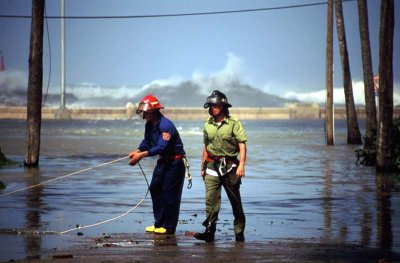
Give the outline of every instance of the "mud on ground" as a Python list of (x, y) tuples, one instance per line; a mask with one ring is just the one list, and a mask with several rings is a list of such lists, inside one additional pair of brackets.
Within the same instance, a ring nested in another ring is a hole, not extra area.
[(165, 235), (141, 234), (125, 234), (105, 235), (95, 238), (81, 237), (73, 246), (68, 249), (45, 251), (38, 255), (32, 253), (24, 260), (17, 262), (175, 262), (295, 262), (377, 262), (381, 263), (394, 262), (400, 262), (400, 255), (383, 250), (355, 245), (335, 243), (324, 243), (304, 239), (239, 242), (235, 242), (233, 236), (217, 236), (215, 242), (209, 244), (195, 239), (189, 234)]

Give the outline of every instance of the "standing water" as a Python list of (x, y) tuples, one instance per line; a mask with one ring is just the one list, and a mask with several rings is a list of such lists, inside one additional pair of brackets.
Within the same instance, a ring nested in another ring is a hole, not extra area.
[[(336, 121), (335, 146), (325, 146), (324, 120), (274, 121), (243, 121), (248, 137), (248, 154), (245, 177), (242, 182), (241, 191), (247, 222), (245, 234), (248, 241), (304, 239), (309, 241), (354, 244), (400, 252), (400, 223), (397, 219), (400, 213), (399, 184), (394, 174), (376, 175), (375, 168), (356, 165), (355, 150), (361, 147), (346, 145), (346, 121)], [(140, 166), (130, 167), (126, 159), (108, 165), (97, 167), (103, 164), (126, 156), (137, 147), (143, 136), (144, 124), (142, 120), (88, 121), (54, 121), (44, 120), (42, 126), (40, 161), (38, 169), (27, 169), (20, 165), (0, 170), (0, 179), (7, 187), (0, 191), (1, 195), (84, 170), (76, 174), (42, 185), (0, 197), (0, 260), (22, 259), (31, 254), (67, 247), (80, 238), (77, 233), (92, 237), (113, 233), (143, 233), (146, 225), (153, 224), (152, 207), (150, 196), (129, 214), (105, 224), (83, 229), (74, 230), (63, 235), (57, 233), (107, 220), (121, 215), (136, 205), (146, 196), (147, 188), (156, 159), (148, 158), (141, 161)], [(203, 231), (202, 222), (205, 218), (204, 187), (200, 174), (202, 143), (202, 121), (180, 121), (175, 123), (181, 135), (190, 164), (194, 187), (190, 189), (184, 188), (177, 234), (182, 235), (187, 231)], [(7, 157), (22, 163), (25, 151), (25, 121), (1, 120), (0, 125), (0, 147)], [(217, 227), (217, 239), (233, 238), (233, 217), (229, 201), (223, 191), (221, 211)]]

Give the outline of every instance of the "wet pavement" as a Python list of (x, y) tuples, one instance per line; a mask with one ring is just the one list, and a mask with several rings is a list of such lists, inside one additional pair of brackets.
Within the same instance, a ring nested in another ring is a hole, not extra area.
[(310, 240), (293, 239), (283, 240), (278, 239), (261, 241), (239, 242), (232, 241), (233, 236), (225, 236), (219, 237), (212, 243), (199, 242), (192, 237), (184, 234), (173, 235), (135, 234), (116, 234), (114, 235), (106, 235), (96, 238), (87, 238), (83, 237), (78, 240), (67, 250), (57, 250), (43, 251), (39, 254), (30, 254), (23, 262), (146, 262), (373, 262), (377, 263), (400, 262), (400, 255), (380, 249), (376, 249), (355, 245), (332, 243), (323, 243)]
[[(336, 146), (330, 147), (325, 146), (323, 121), (286, 121), (244, 122), (249, 138), (246, 174), (241, 189), (247, 221), (246, 228), (246, 242), (242, 244), (234, 241), (232, 224), (233, 218), (229, 202), (223, 192), (216, 241), (212, 244), (206, 244), (184, 234), (188, 231), (203, 231), (202, 222), (204, 218), (204, 185), (199, 175), (202, 144), (201, 122), (185, 122), (177, 123), (190, 162), (193, 179), (193, 189), (184, 188), (179, 222), (176, 236), (157, 237), (143, 233), (145, 226), (153, 223), (150, 197), (127, 215), (107, 223), (83, 229), (79, 229), (60, 235), (63, 231), (111, 219), (127, 212), (144, 198), (147, 190), (146, 179), (150, 179), (156, 159), (148, 158), (141, 162), (143, 172), (137, 167), (131, 167), (123, 160), (103, 167), (93, 168), (120, 158), (137, 146), (143, 135), (143, 123), (129, 121), (92, 121), (64, 122), (51, 121), (43, 123), (40, 167), (36, 169), (26, 169), (20, 165), (0, 170), (0, 179), (6, 186), (0, 194), (27, 188), (23, 191), (0, 198), (0, 261), (21, 260), (93, 261), (168, 262), (219, 262), (227, 261), (256, 262), (397, 262), (400, 251), (400, 207), (400, 180), (397, 174), (376, 174), (374, 167), (357, 166), (354, 153), (358, 146), (346, 145), (346, 123), (336, 123)], [(0, 143), (2, 150), (8, 158), (21, 161), (24, 155), (25, 132), (23, 123), (16, 121), (0, 122)], [(58, 181), (28, 189), (29, 187), (73, 173), (83, 171)]]

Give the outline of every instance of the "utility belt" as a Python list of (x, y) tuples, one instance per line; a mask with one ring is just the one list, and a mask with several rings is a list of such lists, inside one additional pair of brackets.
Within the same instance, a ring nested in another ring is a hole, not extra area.
[(207, 164), (208, 163), (212, 163), (217, 162), (217, 163), (223, 161), (227, 163), (238, 163), (238, 161), (236, 157), (225, 156), (219, 157), (214, 156), (210, 157), (209, 154), (206, 159)]
[(238, 164), (239, 162), (236, 156), (235, 157), (229, 156), (216, 156), (212, 154), (207, 150), (207, 156), (205, 161), (208, 163), (218, 163), (222, 161), (226, 163), (233, 163)]
[(186, 156), (182, 155), (174, 155), (176, 156), (171, 156), (170, 159), (173, 160), (179, 160), (184, 158)]
[[(216, 156), (210, 155), (208, 152), (208, 155), (205, 161), (204, 165), (205, 170), (208, 175), (221, 177), (229, 173), (235, 168), (236, 168), (239, 162), (237, 158), (236, 157), (226, 156)], [(207, 165), (210, 164), (212, 165)]]
[(185, 158), (185, 156), (180, 154), (179, 155), (167, 156), (162, 156), (159, 158), (166, 161), (170, 161), (179, 160)]

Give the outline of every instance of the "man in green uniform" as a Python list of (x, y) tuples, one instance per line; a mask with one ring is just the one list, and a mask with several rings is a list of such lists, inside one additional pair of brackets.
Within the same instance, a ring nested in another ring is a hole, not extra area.
[(234, 217), (234, 228), (236, 241), (244, 242), (245, 216), (242, 205), (240, 191), (241, 178), (245, 176), (246, 148), (246, 144), (247, 138), (241, 123), (237, 118), (230, 116), (228, 107), (233, 107), (228, 102), (227, 97), (220, 91), (214, 90), (203, 107), (208, 109), (211, 116), (205, 123), (204, 128), (204, 146), (202, 160), (203, 164), (201, 174), (205, 182), (206, 194), (206, 218), (203, 224), (206, 228), (205, 233), (196, 233), (194, 238), (208, 242), (214, 241), (216, 227), (216, 223), (221, 205), (221, 188), (223, 185), (231, 204)]

